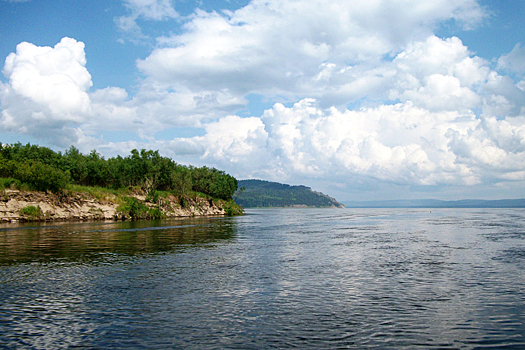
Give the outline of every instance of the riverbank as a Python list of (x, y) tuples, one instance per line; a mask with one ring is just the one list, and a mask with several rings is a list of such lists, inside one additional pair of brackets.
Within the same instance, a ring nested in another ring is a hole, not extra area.
[[(109, 194), (103, 198), (96, 198), (88, 193), (80, 192), (71, 192), (59, 195), (51, 193), (5, 189), (0, 195), (0, 221), (4, 223), (14, 223), (34, 221), (85, 221), (100, 220), (111, 221), (132, 219), (133, 217), (130, 211), (123, 208), (123, 198)], [(159, 198), (154, 202), (142, 193), (133, 193), (125, 198), (134, 200), (142, 208), (155, 211), (159, 217), (165, 218), (222, 215), (232, 215), (230, 204), (226, 201), (195, 196), (181, 196), (169, 194)]]

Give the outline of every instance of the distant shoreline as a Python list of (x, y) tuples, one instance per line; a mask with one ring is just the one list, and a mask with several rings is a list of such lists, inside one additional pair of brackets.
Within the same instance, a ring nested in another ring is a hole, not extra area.
[(346, 208), (344, 206), (340, 207), (332, 206), (314, 206), (298, 205), (295, 205), (291, 206), (274, 206), (248, 207), (244, 207), (244, 209), (342, 209)]
[(394, 200), (372, 201), (343, 201), (342, 203), (348, 208), (437, 208), (435, 209), (442, 208), (525, 208), (525, 198), (519, 199), (482, 200), (468, 199), (464, 200), (448, 201), (431, 199), (411, 200)]

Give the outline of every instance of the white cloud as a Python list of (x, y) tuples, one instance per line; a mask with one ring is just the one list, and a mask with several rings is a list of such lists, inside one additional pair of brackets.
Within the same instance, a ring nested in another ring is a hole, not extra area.
[[(83, 43), (65, 38), (53, 48), (23, 43), (5, 60), (4, 73), (8, 82), (0, 85), (2, 109), (1, 130), (28, 134), (62, 146), (73, 144), (86, 151), (95, 148), (110, 155), (125, 154), (132, 148), (160, 149), (162, 154), (197, 165), (203, 163), (223, 169), (240, 178), (253, 177), (296, 183), (324, 179), (340, 185), (358, 178), (369, 184), (434, 187), (443, 185), (466, 186), (525, 181), (525, 85), (491, 69), (489, 62), (472, 54), (459, 38), (439, 38), (432, 34), (435, 25), (451, 19), (472, 27), (484, 17), (483, 9), (473, 0), (417, 1), (413, 0), (336, 2), (256, 0), (236, 12), (212, 13), (198, 11), (186, 21), (182, 34), (157, 39), (159, 47), (137, 65), (144, 77), (134, 95), (116, 86), (90, 92), (91, 78), (87, 69)], [(139, 20), (163, 20), (178, 16), (169, 1), (127, 1), (131, 16), (120, 18), (133, 30)], [(250, 92), (274, 103), (261, 115), (240, 117), (235, 111), (246, 109)], [(206, 131), (203, 136), (188, 137), (174, 136), (172, 140), (156, 140), (155, 134), (176, 127), (195, 127)], [(518, 47), (498, 61), (498, 70), (519, 72), (522, 49)], [(124, 142), (106, 142), (103, 137), (105, 132), (135, 133), (139, 138)], [(276, 96), (285, 104), (275, 103)]]
[(53, 135), (43, 135), (49, 128), (57, 130), (56, 138), (60, 139), (60, 133), (69, 133), (70, 128), (84, 122), (91, 109), (91, 103), (88, 92), (92, 84), (90, 75), (85, 66), (86, 62), (83, 43), (70, 38), (64, 38), (53, 47), (38, 47), (32, 44), (24, 42), (18, 45), (16, 53), (12, 53), (6, 58), (3, 72), (8, 81), (7, 84), (3, 84), (0, 98), (2, 102), (2, 113), (0, 121), (0, 127), (6, 131), (24, 133), (46, 137), (52, 139)]
[(443, 40), (431, 35), (427, 40), (410, 44), (406, 49), (398, 55), (393, 62), (396, 74), (393, 78), (392, 88), (389, 92), (390, 99), (400, 98), (403, 102), (409, 100), (417, 105), (432, 110), (469, 110), (481, 105), (482, 96), (476, 92), (487, 80), (490, 71), (485, 60), (476, 57), (472, 58), (468, 50), (459, 39), (455, 37)]
[(134, 96), (129, 96), (126, 90), (116, 87), (110, 87), (89, 92), (92, 85), (91, 76), (85, 66), (86, 60), (83, 43), (70, 38), (65, 38), (53, 47), (41, 47), (24, 42), (17, 46), (17, 50), (6, 58), (3, 72), (8, 81), (0, 84), (0, 100), (2, 105), (0, 127), (2, 131), (20, 133), (43, 139), (57, 145), (76, 143), (86, 139), (82, 135), (93, 136), (105, 131), (127, 131), (135, 133), (142, 138), (151, 140), (158, 131), (172, 127), (197, 127), (207, 120), (212, 120), (245, 106), (246, 102), (242, 97), (232, 95), (226, 91), (202, 90), (194, 93), (180, 85), (176, 91), (150, 80), (143, 81), (139, 90)]
[(115, 18), (115, 22), (122, 31), (130, 33), (134, 35), (134, 40), (147, 38), (143, 34), (140, 27), (137, 23), (138, 19), (153, 21), (162, 21), (170, 19), (178, 18), (179, 16), (175, 9), (173, 7), (170, 0), (123, 0), (123, 3), (130, 13), (129, 15)]
[[(477, 22), (482, 16), (482, 9), (472, 0), (411, 1), (403, 0), (385, 2), (371, 1), (338, 1), (327, 3), (323, 1), (263, 1), (255, 0), (245, 7), (236, 11), (223, 14), (198, 11), (185, 25), (183, 34), (159, 39), (158, 43), (164, 46), (155, 50), (144, 60), (139, 61), (138, 66), (143, 73), (164, 84), (180, 83), (195, 91), (202, 88), (219, 90), (226, 89), (242, 95), (251, 92), (291, 95), (316, 93), (316, 97), (327, 92), (326, 80), (330, 77), (325, 67), (338, 67), (337, 71), (358, 65), (358, 72), (381, 62), (383, 56), (398, 52), (410, 41), (424, 39), (431, 35), (434, 27), (438, 22), (452, 18)], [(341, 77), (353, 79), (350, 73)], [(324, 80), (316, 79), (324, 73)], [(344, 83), (335, 81), (338, 86)]]
[(495, 118), (479, 119), (471, 113), (464, 114), (454, 111), (436, 113), (414, 106), (411, 102), (352, 111), (339, 111), (333, 108), (326, 110), (320, 109), (314, 100), (305, 99), (288, 108), (278, 103), (260, 118), (243, 119), (232, 115), (207, 126), (207, 136), (200, 138), (206, 146), (204, 159), (229, 169), (239, 169), (238, 164), (242, 164), (244, 177), (261, 176), (276, 179), (284, 174), (285, 178), (350, 178), (354, 176), (370, 177), (383, 181), (406, 185), (474, 185), (479, 183), (504, 181), (509, 179), (524, 180), (520, 175), (525, 163), (525, 117), (499, 120)]
[(124, 0), (125, 6), (132, 11), (133, 15), (137, 17), (143, 17), (144, 19), (157, 21), (164, 20), (171, 18), (177, 18), (178, 14), (172, 6), (170, 0)]
[(522, 47), (520, 43), (517, 43), (513, 49), (510, 53), (502, 56), (498, 60), (498, 69), (505, 69), (513, 71), (518, 73), (525, 74), (525, 47)]

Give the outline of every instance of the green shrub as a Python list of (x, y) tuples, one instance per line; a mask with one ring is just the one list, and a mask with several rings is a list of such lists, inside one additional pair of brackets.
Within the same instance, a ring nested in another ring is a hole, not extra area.
[(244, 214), (244, 210), (237, 204), (232, 200), (228, 200), (230, 201), (225, 202), (223, 206), (226, 212), (226, 215), (231, 216), (235, 216)]
[(69, 181), (69, 173), (64, 172), (51, 166), (40, 163), (34, 163), (32, 166), (33, 175), (30, 179), (30, 184), (34, 186), (37, 190), (44, 191), (50, 191), (56, 193), (61, 191), (68, 185)]
[(33, 219), (36, 219), (41, 217), (42, 216), (42, 212), (40, 206), (26, 206), (20, 210), (20, 215)]
[(180, 194), (186, 194), (190, 192), (192, 188), (192, 180), (190, 171), (187, 167), (179, 166), (172, 171), (171, 175), (172, 189), (175, 193)]
[(155, 219), (161, 219), (166, 217), (164, 213), (158, 208), (150, 208), (148, 211), (148, 218)]
[(124, 201), (118, 206), (117, 211), (123, 214), (123, 215), (132, 219), (144, 219), (148, 217), (149, 208), (138, 200), (137, 198), (133, 197), (124, 197)]
[(146, 201), (153, 203), (158, 203), (159, 201), (160, 195), (158, 191), (154, 189), (150, 189), (146, 197)]
[(53, 167), (39, 162), (22, 162), (16, 164), (12, 176), (20, 181), (29, 185), (32, 189), (40, 191), (49, 191), (57, 193), (64, 189), (69, 184), (69, 174)]
[(134, 220), (139, 219), (160, 219), (166, 217), (159, 207), (150, 208), (136, 198), (134, 197), (124, 197), (123, 202), (118, 206), (117, 211), (126, 217), (128, 217)]
[(188, 208), (190, 206), (188, 200), (185, 196), (181, 196), (180, 199), (180, 206), (183, 208)]
[(7, 188), (13, 188), (18, 189), (21, 187), (21, 183), (19, 180), (9, 177), (7, 178), (0, 178), (0, 190), (3, 190)]

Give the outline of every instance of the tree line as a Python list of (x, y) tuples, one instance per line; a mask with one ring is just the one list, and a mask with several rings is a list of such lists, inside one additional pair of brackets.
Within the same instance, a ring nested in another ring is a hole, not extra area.
[(230, 200), (237, 189), (237, 179), (216, 168), (187, 166), (178, 164), (171, 159), (160, 155), (158, 151), (133, 149), (127, 157), (118, 156), (106, 159), (99, 153), (94, 150), (87, 154), (83, 154), (76, 148), (72, 146), (63, 153), (54, 151), (48, 148), (36, 145), (17, 143), (13, 144), (0, 144), (0, 177), (16, 179), (36, 190), (45, 191), (59, 192), (66, 188), (69, 183), (87, 186), (96, 186), (117, 189), (130, 186), (139, 186), (146, 190), (172, 191), (179, 194), (185, 194), (191, 191), (200, 192), (215, 198)]

